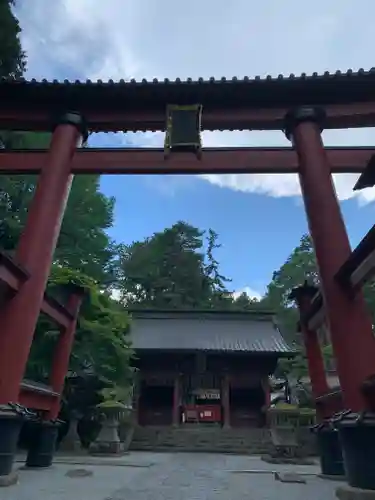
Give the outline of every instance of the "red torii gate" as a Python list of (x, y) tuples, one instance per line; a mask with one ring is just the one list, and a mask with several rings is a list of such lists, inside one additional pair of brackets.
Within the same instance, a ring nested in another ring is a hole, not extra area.
[[(43, 304), (44, 291), (73, 173), (187, 173), (298, 172), (310, 230), (317, 256), (325, 314), (329, 325), (342, 391), (344, 406), (356, 412), (364, 410), (370, 404), (359, 388), (374, 374), (375, 342), (372, 332), (372, 323), (361, 292), (349, 295), (335, 275), (351, 257), (350, 245), (331, 178), (331, 172), (361, 172), (373, 156), (373, 148), (324, 148), (321, 137), (322, 128), (345, 128), (370, 126), (375, 123), (375, 100), (373, 96), (375, 71), (318, 76), (318, 75), (284, 78), (216, 80), (147, 82), (69, 83), (3, 80), (0, 84), (0, 129), (45, 131), (54, 130), (49, 153), (37, 151), (0, 152), (0, 173), (41, 173), (25, 229), (21, 237), (14, 262), (7, 269), (13, 280), (18, 271), (12, 272), (11, 267), (24, 268), (30, 275), (15, 291), (14, 297), (4, 302), (1, 310), (0, 359), (0, 404), (17, 401), (37, 319)], [(206, 130), (242, 129), (253, 130), (284, 130), (294, 148), (243, 148), (239, 150), (204, 150), (199, 161), (184, 153), (164, 159), (162, 151), (148, 150), (75, 150), (87, 133), (86, 123), (91, 132), (166, 130), (166, 108), (171, 103), (181, 105), (203, 105), (202, 128)]]

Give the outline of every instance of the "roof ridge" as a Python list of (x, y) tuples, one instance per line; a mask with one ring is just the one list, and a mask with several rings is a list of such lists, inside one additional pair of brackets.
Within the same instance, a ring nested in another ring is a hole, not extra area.
[(117, 85), (121, 84), (125, 85), (180, 84), (195, 84), (199, 83), (204, 84), (233, 83), (247, 83), (260, 81), (261, 82), (269, 81), (315, 79), (330, 79), (339, 77), (342, 78), (362, 76), (371, 76), (375, 75), (375, 66), (367, 70), (361, 68), (354, 70), (350, 68), (344, 71), (338, 70), (334, 72), (326, 71), (322, 73), (315, 72), (308, 74), (303, 72), (298, 75), (292, 73), (288, 75), (281, 74), (274, 76), (269, 74), (264, 76), (257, 75), (253, 77), (247, 76), (240, 77), (236, 76), (228, 77), (215, 77), (213, 76), (205, 78), (201, 77), (194, 79), (190, 77), (183, 79), (179, 78), (171, 79), (167, 78), (161, 79), (155, 78), (147, 80), (146, 78), (139, 80), (133, 78), (128, 80), (122, 79), (116, 81), (112, 79), (104, 81), (101, 78), (94, 81), (90, 79), (82, 80), (59, 80), (55, 79), (51, 80), (44, 79), (38, 80), (34, 78), (28, 79), (24, 77), (17, 78), (12, 76), (0, 78), (0, 84), (12, 82), (17, 83), (53, 85)]

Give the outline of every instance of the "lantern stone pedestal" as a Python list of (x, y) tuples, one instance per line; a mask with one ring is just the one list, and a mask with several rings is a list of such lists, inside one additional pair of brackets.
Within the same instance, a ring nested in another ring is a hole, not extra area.
[(134, 414), (133, 411), (130, 417), (126, 423), (124, 423), (120, 424), (118, 432), (119, 432), (120, 441), (121, 441), (123, 449), (123, 453), (129, 452), (129, 448), (133, 438), (135, 430)]
[(112, 417), (104, 420), (101, 429), (97, 438), (94, 442), (90, 444), (89, 450), (90, 454), (118, 455), (123, 453), (124, 448), (120, 440), (118, 432), (119, 422), (116, 417)]
[(72, 452), (79, 452), (82, 448), (80, 437), (77, 430), (78, 421), (75, 417), (70, 420), (68, 431), (61, 443), (59, 447), (59, 451)]
[(279, 464), (286, 463), (297, 463), (301, 457), (298, 457), (298, 446), (297, 435), (299, 411), (295, 408), (270, 408), (267, 413), (270, 424), (271, 437), (274, 448), (270, 454), (261, 458), (268, 463), (275, 463)]

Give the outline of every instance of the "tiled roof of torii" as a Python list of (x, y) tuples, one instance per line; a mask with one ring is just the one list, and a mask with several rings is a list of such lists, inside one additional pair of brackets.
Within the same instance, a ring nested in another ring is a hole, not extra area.
[[(285, 110), (300, 106), (328, 106), (366, 103), (375, 101), (375, 67), (368, 71), (362, 70), (330, 73), (302, 75), (231, 78), (188, 79), (164, 80), (96, 81), (58, 81), (14, 79), (8, 78), (0, 80), (0, 100), (4, 118), (1, 126), (8, 128), (7, 115), (12, 121), (11, 126), (17, 125), (17, 113), (29, 111), (29, 115), (20, 126), (24, 126), (23, 130), (44, 130), (47, 124), (40, 116), (68, 110), (78, 111), (86, 116), (92, 131), (124, 131), (165, 130), (165, 111), (169, 104), (187, 105), (198, 104), (203, 106), (202, 130), (267, 130), (282, 128)], [(334, 116), (327, 124), (327, 128), (341, 128), (350, 110), (341, 119), (339, 127)], [(251, 120), (246, 113), (252, 110), (256, 113)], [(366, 122), (373, 125), (372, 115)], [(281, 111), (276, 117), (275, 109)], [(261, 117), (257, 114), (261, 108)], [(6, 110), (12, 110), (8, 116)], [(233, 113), (228, 119), (228, 113)]]
[(144, 79), (140, 80), (132, 79), (115, 81), (111, 79), (107, 81), (99, 80), (94, 81), (90, 80), (79, 80), (71, 81), (66, 79), (62, 81), (42, 79), (42, 80), (19, 78), (6, 77), (0, 78), (0, 83), (11, 82), (15, 83), (20, 82), (35, 85), (100, 85), (104, 86), (115, 85), (156, 85), (191, 84), (211, 84), (230, 83), (234, 84), (241, 83), (279, 81), (290, 81), (297, 80), (301, 81), (316, 80), (320, 80), (347, 79), (362, 77), (375, 77), (375, 67), (368, 70), (362, 68), (357, 70), (349, 69), (345, 71), (338, 70), (334, 72), (327, 71), (320, 74), (316, 72), (310, 74), (302, 73), (298, 75), (293, 74), (287, 75), (280, 74), (276, 76), (271, 75), (250, 77), (246, 76), (240, 77), (234, 76), (230, 78), (226, 77), (213, 77), (205, 78), (201, 77), (196, 80), (189, 78), (184, 79), (178, 78), (172, 79), (159, 79), (155, 78), (150, 80)]

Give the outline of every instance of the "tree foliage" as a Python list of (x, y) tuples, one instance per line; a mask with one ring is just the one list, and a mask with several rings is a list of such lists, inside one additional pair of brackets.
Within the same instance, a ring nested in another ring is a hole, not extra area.
[[(133, 353), (128, 335), (130, 324), (129, 317), (122, 306), (110, 298), (109, 294), (101, 291), (93, 279), (74, 270), (55, 265), (52, 270), (48, 291), (64, 303), (72, 285), (78, 285), (85, 288), (86, 294), (82, 304), (70, 361), (68, 375), (64, 393), (68, 414), (74, 413), (81, 416), (95, 409), (96, 405), (101, 402), (103, 398), (100, 392), (104, 388), (121, 388), (128, 391), (133, 382), (133, 371), (131, 367), (131, 359)], [(58, 328), (47, 319), (42, 316), (36, 330), (28, 362), (26, 375), (29, 379), (48, 383), (49, 374), (59, 332)]]
[[(211, 229), (204, 240), (204, 232), (184, 222), (178, 222), (171, 227), (144, 240), (121, 248), (120, 257), (121, 278), (119, 284), (123, 302), (134, 307), (165, 309), (176, 309), (209, 308), (214, 306), (215, 301), (228, 295), (225, 285), (229, 280), (220, 274), (218, 263), (214, 256), (214, 251), (219, 247), (216, 234)], [(205, 252), (205, 242), (208, 246)]]
[(217, 234), (211, 229), (205, 232), (185, 222), (180, 221), (161, 232), (156, 233), (142, 241), (138, 241), (126, 246), (122, 246), (120, 250), (120, 271), (119, 286), (122, 303), (133, 308), (178, 309), (190, 309), (253, 310), (259, 304), (254, 299), (250, 299), (245, 293), (235, 298), (227, 286), (231, 281), (220, 272), (220, 266), (215, 254), (220, 247)]
[[(114, 199), (107, 197), (100, 192), (100, 176), (76, 176), (73, 181), (54, 257), (54, 263), (75, 269), (91, 277), (99, 283), (108, 286), (114, 281), (114, 261), (116, 253), (116, 246), (106, 232), (113, 224)], [(13, 252), (16, 247), (18, 239), (26, 222), (28, 209), (34, 194), (37, 180), (36, 176), (23, 176), (0, 176), (0, 246), (8, 251)]]
[[(278, 322), (282, 332), (286, 338), (290, 343), (294, 344), (297, 349), (297, 354), (293, 359), (280, 361), (278, 369), (279, 373), (287, 373), (297, 379), (308, 374), (306, 358), (301, 340), (296, 330), (296, 327), (299, 315), (296, 306), (290, 301), (289, 296), (293, 288), (302, 285), (306, 279), (309, 283), (319, 286), (319, 278), (316, 260), (311, 239), (308, 235), (304, 235), (299, 244), (293, 251), (286, 261), (279, 270), (274, 273), (272, 281), (268, 286), (266, 294), (261, 303), (266, 307), (275, 310)], [(374, 323), (375, 319), (375, 283), (372, 281), (365, 285), (363, 289), (366, 302)], [(328, 370), (332, 369), (333, 364), (333, 352), (330, 344), (323, 347), (322, 352)]]
[(295, 248), (286, 261), (279, 270), (274, 272), (272, 279), (267, 288), (266, 294), (262, 301), (263, 306), (275, 311), (279, 326), (288, 341), (292, 343), (299, 343), (300, 341), (296, 331), (296, 327), (299, 315), (294, 303), (290, 299), (290, 294), (293, 288), (300, 286), (307, 280), (310, 284), (319, 285), (319, 280), (314, 250), (310, 236), (304, 235), (301, 239), (300, 244)]
[(19, 36), (21, 31), (17, 18), (13, 15), (12, 8), (16, 2), (13, 0), (0, 0), (0, 77), (18, 77), (22, 75), (26, 67), (26, 59), (24, 51), (22, 49)]
[[(132, 354), (129, 341), (126, 336), (130, 325), (129, 318), (122, 306), (110, 298), (109, 294), (101, 291), (93, 279), (72, 269), (54, 265), (52, 269), (48, 292), (64, 303), (72, 285), (83, 286), (86, 292), (81, 308), (73, 349), (70, 361), (70, 372), (77, 374), (89, 373), (118, 384), (130, 381), (132, 372), (129, 366), (129, 361)], [(28, 376), (33, 379), (46, 380), (48, 376), (50, 362), (59, 332), (57, 326), (53, 327), (44, 320), (39, 326), (35, 335), (28, 365)]]
[[(6, 77), (16, 78), (21, 77), (26, 67), (26, 56), (21, 46), (20, 37), (21, 29), (18, 20), (14, 15), (12, 9), (15, 3), (15, 0), (0, 0), (0, 78), (8, 78)], [(8, 131), (0, 131), (0, 147), (4, 147), (9, 141), (14, 134)]]

